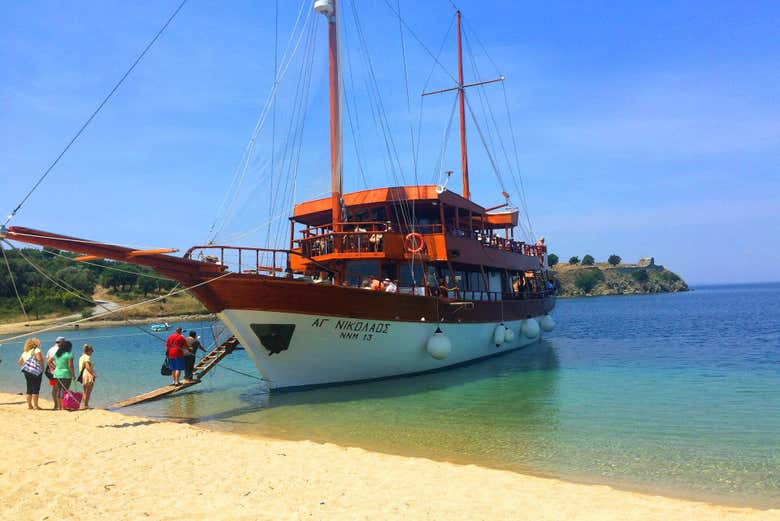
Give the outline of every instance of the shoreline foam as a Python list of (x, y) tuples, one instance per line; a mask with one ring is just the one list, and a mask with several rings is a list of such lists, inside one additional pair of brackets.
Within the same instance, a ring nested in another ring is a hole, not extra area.
[(4, 463), (0, 476), (0, 497), (7, 517), (15, 519), (39, 519), (50, 513), (58, 518), (167, 519), (294, 519), (306, 517), (334, 519), (567, 519), (597, 520), (654, 519), (780, 519), (780, 511), (730, 507), (618, 490), (602, 485), (586, 485), (480, 467), (391, 455), (307, 441), (289, 441), (257, 438), (203, 429), (185, 424), (157, 421), (101, 410), (74, 412), (28, 411), (21, 396), (0, 392), (0, 420), (3, 424), (0, 454)]

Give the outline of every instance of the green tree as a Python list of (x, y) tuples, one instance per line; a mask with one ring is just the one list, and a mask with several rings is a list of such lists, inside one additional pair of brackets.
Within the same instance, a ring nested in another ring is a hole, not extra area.
[(593, 265), (595, 261), (594, 259), (591, 255), (587, 254), (583, 257), (582, 261), (582, 265), (591, 266)]
[(558, 255), (550, 253), (547, 257), (548, 262), (548, 266), (551, 267), (555, 266), (559, 261)]
[(576, 276), (574, 283), (577, 288), (585, 294), (590, 293), (596, 285), (604, 279), (603, 273), (597, 268), (593, 269), (583, 270)]
[(47, 290), (41, 287), (35, 287), (30, 290), (23, 299), (25, 307), (29, 313), (33, 313), (38, 320), (42, 315), (53, 312), (58, 306), (56, 293)]
[(637, 282), (643, 284), (648, 282), (649, 276), (646, 270), (642, 269), (640, 270), (636, 270), (631, 273), (633, 279)]
[(616, 266), (621, 263), (622, 259), (619, 255), (615, 254), (611, 254), (608, 259), (608, 263), (613, 266)]
[(139, 276), (138, 279), (138, 286), (140, 290), (145, 296), (150, 293), (155, 291), (158, 286), (156, 280), (149, 277)]
[(580, 263), (580, 261), (579, 257), (573, 256), (569, 259), (568, 263), (571, 265), (575, 265)]

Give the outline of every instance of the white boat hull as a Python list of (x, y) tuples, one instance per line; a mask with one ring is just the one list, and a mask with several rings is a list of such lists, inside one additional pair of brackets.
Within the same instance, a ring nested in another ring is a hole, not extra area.
[[(465, 363), (529, 345), (540, 340), (541, 332), (532, 339), (521, 332), (522, 319), (503, 323), (515, 333), (512, 341), (497, 346), (494, 339), (497, 323), (449, 323), (377, 321), (317, 315), (248, 310), (227, 310), (219, 313), (219, 317), (240, 341), (271, 389), (291, 388), (360, 381), (427, 372)], [(438, 326), (450, 341), (453, 348), (445, 360), (436, 360), (426, 351), (426, 344)], [(283, 327), (289, 339), (285, 349), (273, 353), (261, 340), (258, 331), (269, 328)]]

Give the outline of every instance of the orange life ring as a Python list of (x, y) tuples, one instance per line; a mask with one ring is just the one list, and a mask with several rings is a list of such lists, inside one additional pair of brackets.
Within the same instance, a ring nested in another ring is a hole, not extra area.
[[(424, 249), (425, 245), (424, 239), (421, 233), (413, 232), (406, 235), (404, 240), (404, 244), (407, 252), (412, 253), (419, 253)], [(413, 245), (416, 243), (416, 246)]]

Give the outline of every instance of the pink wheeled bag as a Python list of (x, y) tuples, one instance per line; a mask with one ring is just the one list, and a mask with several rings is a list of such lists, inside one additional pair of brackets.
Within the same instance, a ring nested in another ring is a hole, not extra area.
[(81, 402), (84, 394), (75, 390), (73, 384), (70, 389), (62, 391), (62, 407), (67, 410), (80, 410)]

